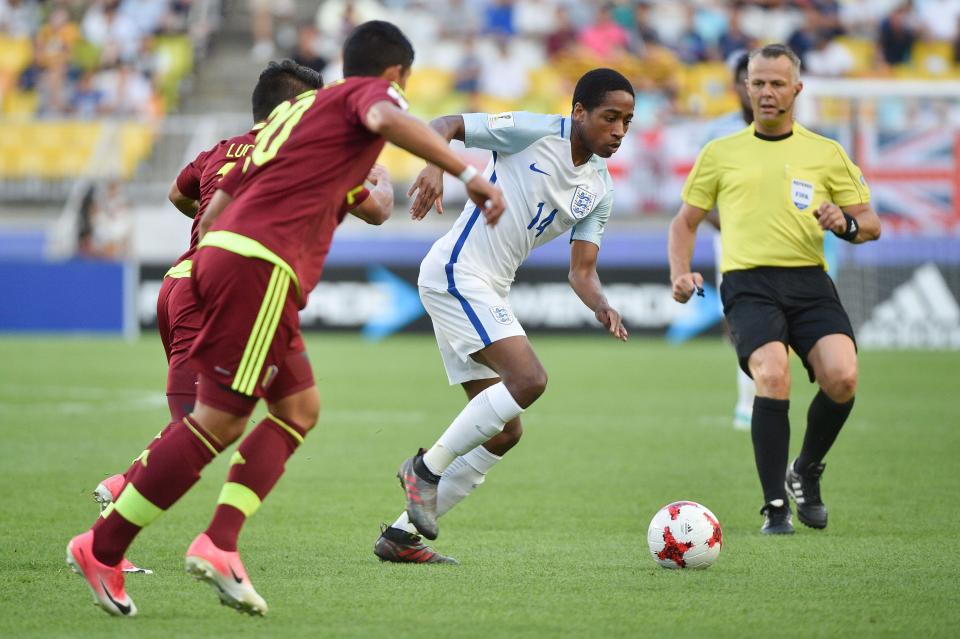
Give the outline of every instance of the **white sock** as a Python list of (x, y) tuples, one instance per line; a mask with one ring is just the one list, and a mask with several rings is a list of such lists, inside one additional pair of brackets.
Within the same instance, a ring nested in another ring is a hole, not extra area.
[[(503, 458), (488, 451), (481, 445), (454, 460), (443, 473), (438, 488), (438, 501), (437, 516), (439, 517), (448, 512), (476, 489), (480, 484), (484, 483), (486, 473)], [(402, 529), (413, 534), (418, 534), (417, 530), (409, 520), (405, 510), (390, 527)]]
[(738, 397), (737, 410), (751, 415), (756, 391), (755, 383), (743, 370), (738, 368), (737, 373)]
[(471, 451), (503, 430), (505, 423), (520, 415), (524, 411), (516, 402), (502, 382), (486, 389), (474, 397), (454, 420), (431, 449), (424, 454), (423, 461), (429, 470), (437, 475), (442, 475), (447, 468), (456, 458)]

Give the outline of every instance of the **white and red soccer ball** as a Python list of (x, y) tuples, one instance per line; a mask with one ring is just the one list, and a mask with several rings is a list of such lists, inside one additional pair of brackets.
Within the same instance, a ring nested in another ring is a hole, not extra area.
[(717, 560), (723, 543), (721, 527), (715, 515), (708, 509), (700, 504), (690, 501), (677, 501), (661, 508), (653, 518), (649, 526), (647, 537), (650, 551), (654, 560), (665, 568), (707, 568)]

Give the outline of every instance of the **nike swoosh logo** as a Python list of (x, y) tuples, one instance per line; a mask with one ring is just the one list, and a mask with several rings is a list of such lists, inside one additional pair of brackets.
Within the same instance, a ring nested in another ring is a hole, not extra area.
[(123, 615), (128, 615), (131, 610), (131, 606), (122, 604), (115, 600), (103, 582), (102, 578), (98, 578), (98, 579), (103, 590), (107, 597)]
[(530, 164), (529, 168), (533, 171), (539, 173), (549, 176), (550, 176), (550, 174), (536, 167), (536, 163), (535, 162)]
[(243, 583), (243, 579), (237, 575), (232, 567), (233, 566), (230, 566), (230, 570), (233, 577), (236, 583), (241, 584)]

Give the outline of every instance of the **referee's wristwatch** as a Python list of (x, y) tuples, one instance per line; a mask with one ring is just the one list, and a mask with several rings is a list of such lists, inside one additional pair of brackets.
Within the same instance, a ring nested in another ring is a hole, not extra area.
[(845, 212), (842, 212), (847, 223), (846, 229), (842, 234), (835, 231), (832, 231), (836, 236), (851, 243), (856, 238), (859, 232), (859, 225), (855, 217)]

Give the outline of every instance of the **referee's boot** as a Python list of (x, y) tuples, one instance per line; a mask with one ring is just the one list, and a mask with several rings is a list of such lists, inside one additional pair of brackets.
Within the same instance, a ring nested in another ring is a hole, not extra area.
[(787, 492), (796, 504), (798, 517), (801, 522), (810, 528), (823, 529), (827, 527), (828, 515), (827, 510), (821, 498), (820, 489), (820, 480), (826, 464), (810, 464), (805, 468), (797, 471), (796, 460), (787, 467), (785, 483)]
[(779, 535), (792, 534), (795, 532), (793, 527), (791, 511), (788, 503), (784, 500), (778, 499), (764, 505), (760, 512), (765, 517), (761, 532), (762, 534), (771, 535)]

